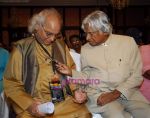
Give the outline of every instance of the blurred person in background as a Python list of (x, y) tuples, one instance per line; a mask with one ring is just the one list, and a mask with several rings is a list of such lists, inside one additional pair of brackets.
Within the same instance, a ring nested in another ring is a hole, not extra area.
[(70, 52), (71, 55), (76, 65), (77, 72), (78, 71), (82, 70), (81, 69), (80, 55), (81, 49), (82, 44), (81, 43), (80, 39), (78, 35), (72, 35), (69, 37), (69, 41), (71, 45)]
[(146, 45), (143, 45), (142, 37), (142, 33), (139, 29), (135, 28), (129, 28), (126, 33), (126, 35), (133, 37), (136, 43), (139, 47), (140, 52), (142, 60), (143, 65), (142, 72), (144, 79), (143, 84), (142, 82), (140, 90), (141, 92), (146, 98), (147, 99), (150, 101), (150, 44)]
[(9, 53), (5, 48), (4, 50), (3, 45), (4, 44), (0, 43), (0, 94), (2, 92), (3, 88), (3, 75), (8, 61), (9, 57)]
[(79, 35), (71, 35), (69, 38), (69, 39), (71, 46), (71, 50), (77, 52), (75, 53), (79, 53), (80, 55), (82, 43), (81, 42)]
[(139, 50), (140, 49), (143, 65), (142, 72), (144, 79), (144, 80), (141, 86), (140, 90), (145, 97), (150, 101), (150, 44), (146, 44), (148, 45), (144, 45), (140, 46)]
[(3, 118), (7, 118), (10, 116), (8, 114), (9, 112), (7, 104), (5, 100), (3, 89), (3, 78), (4, 72), (6, 68), (7, 63), (9, 59), (9, 53), (5, 48), (4, 50), (5, 45), (4, 47), (2, 43), (0, 43), (0, 117)]
[(139, 46), (143, 45), (142, 36), (143, 35), (142, 31), (138, 30), (140, 29), (134, 28), (130, 28), (126, 31), (126, 35), (127, 35), (134, 38), (135, 41), (138, 46)]

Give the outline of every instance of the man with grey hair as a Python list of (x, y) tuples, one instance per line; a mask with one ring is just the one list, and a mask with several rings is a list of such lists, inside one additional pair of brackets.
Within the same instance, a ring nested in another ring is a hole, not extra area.
[[(35, 15), (31, 18), (28, 29), (31, 34), (32, 32), (32, 36), (25, 39), (20, 40), (14, 44), (13, 48), (7, 68), (4, 77), (4, 88), (5, 94), (10, 103), (14, 110), (18, 118), (38, 118), (36, 117), (49, 118), (90, 118), (91, 116), (90, 112), (89, 112), (84, 104), (78, 104), (73, 101), (72, 92), (73, 88), (67, 83), (60, 85), (65, 81), (66, 77), (56, 71), (55, 66), (56, 60), (65, 64), (72, 68), (74, 67), (74, 63), (65, 44), (62, 40), (59, 40), (62, 23), (62, 19), (60, 14), (54, 8), (46, 9)], [(41, 104), (46, 103), (51, 101), (56, 103), (54, 112), (52, 114), (53, 104), (48, 109), (46, 105), (45, 107), (46, 111), (41, 110)], [(79, 91), (75, 91), (75, 99), (78, 92)]]
[(141, 75), (142, 65), (139, 51), (137, 46), (135, 42), (131, 37), (127, 36), (118, 35), (112, 34), (112, 26), (108, 19), (107, 15), (101, 11), (95, 11), (90, 14), (83, 20), (82, 27), (86, 34), (86, 38), (88, 43), (83, 46), (81, 50), (81, 72), (76, 71), (71, 69), (64, 64), (60, 63), (57, 64), (57, 70), (62, 73), (71, 76), (75, 79), (81, 78), (86, 79), (99, 79), (100, 83), (94, 85), (89, 83), (85, 89), (83, 89), (87, 94), (87, 98), (83, 97), (78, 98), (75, 102), (82, 103), (87, 100), (86, 104), (88, 108), (92, 113), (101, 114), (105, 118), (131, 118), (132, 115), (135, 118), (149, 118), (150, 114), (150, 107), (148, 101), (143, 97), (139, 91), (139, 87), (143, 79)]

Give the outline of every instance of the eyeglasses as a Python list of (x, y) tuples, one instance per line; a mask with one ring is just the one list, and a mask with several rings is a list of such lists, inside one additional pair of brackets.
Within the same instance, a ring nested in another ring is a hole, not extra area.
[(45, 32), (46, 36), (46, 38), (50, 38), (54, 37), (55, 39), (59, 39), (63, 36), (62, 35), (61, 33), (55, 34), (45, 30), (44, 27), (42, 27), (44, 32)]

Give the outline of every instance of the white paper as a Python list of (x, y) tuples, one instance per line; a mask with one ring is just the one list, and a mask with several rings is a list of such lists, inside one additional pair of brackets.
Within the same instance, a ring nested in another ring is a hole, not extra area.
[(51, 102), (46, 102), (48, 103), (44, 103), (40, 105), (38, 105), (38, 108), (40, 112), (48, 114), (52, 114), (54, 111), (54, 104)]

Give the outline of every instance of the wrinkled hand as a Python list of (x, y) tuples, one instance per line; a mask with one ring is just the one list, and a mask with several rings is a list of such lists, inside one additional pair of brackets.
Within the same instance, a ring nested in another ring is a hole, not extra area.
[(83, 91), (80, 89), (78, 90), (76, 90), (74, 94), (74, 102), (77, 103), (81, 104), (82, 103), (86, 102), (87, 98), (87, 93)]
[(30, 113), (34, 116), (38, 117), (42, 117), (46, 115), (46, 114), (40, 112), (38, 108), (38, 104), (39, 105), (42, 103), (38, 100), (36, 100), (27, 108), (29, 109), (27, 109), (29, 113)]
[(121, 93), (119, 91), (115, 90), (113, 92), (109, 92), (101, 94), (98, 98), (97, 100), (97, 104), (102, 106), (115, 100), (120, 97)]
[(72, 70), (67, 66), (66, 65), (59, 62), (56, 63), (56, 68), (60, 73), (70, 76), (72, 76)]
[(145, 78), (150, 80), (150, 70), (147, 70), (143, 75)]

